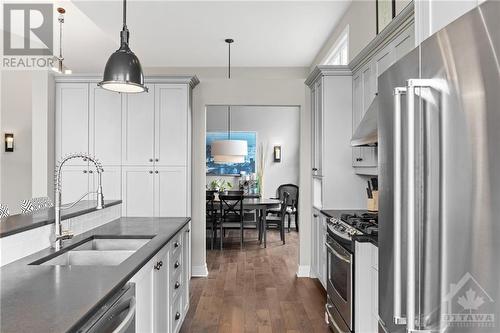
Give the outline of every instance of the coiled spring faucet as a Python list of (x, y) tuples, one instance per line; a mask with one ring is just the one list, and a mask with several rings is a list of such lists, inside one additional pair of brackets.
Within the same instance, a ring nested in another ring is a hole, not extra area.
[[(64, 157), (57, 165), (55, 169), (55, 222), (54, 247), (57, 251), (61, 249), (63, 240), (72, 238), (73, 234), (70, 231), (62, 232), (61, 215), (61, 211), (72, 207), (85, 198), (88, 194), (97, 193), (97, 204), (96, 209), (100, 209), (104, 208), (104, 198), (102, 188), (102, 172), (104, 171), (102, 165), (99, 160), (85, 153), (73, 153)], [(61, 171), (65, 163), (73, 159), (81, 159), (84, 161), (89, 161), (94, 164), (98, 177), (98, 186), (96, 191), (87, 192), (75, 202), (66, 206), (62, 207), (61, 201), (62, 197), (62, 190)]]

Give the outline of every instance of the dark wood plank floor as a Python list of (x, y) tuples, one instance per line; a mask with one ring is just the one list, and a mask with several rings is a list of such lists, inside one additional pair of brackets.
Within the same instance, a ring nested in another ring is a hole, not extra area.
[(282, 245), (277, 231), (268, 231), (268, 248), (264, 249), (258, 246), (255, 231), (247, 230), (244, 250), (240, 251), (239, 240), (237, 231), (229, 232), (224, 251), (207, 251), (207, 261), (209, 272), (208, 278), (192, 278), (191, 283), (190, 309), (180, 332), (229, 332), (233, 333), (242, 332), (330, 332), (324, 320), (324, 306), (326, 299), (326, 294), (319, 282), (314, 279), (296, 277), (298, 248), (298, 236), (296, 232), (287, 233), (287, 245)]

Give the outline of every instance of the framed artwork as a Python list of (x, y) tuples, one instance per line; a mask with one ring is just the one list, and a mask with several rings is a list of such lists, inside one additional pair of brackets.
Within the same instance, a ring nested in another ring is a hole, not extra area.
[(211, 152), (211, 145), (213, 141), (222, 140), (226, 140), (228, 136), (227, 132), (206, 132), (206, 174), (209, 175), (220, 176), (224, 175), (239, 176), (242, 171), (246, 172), (248, 174), (256, 172), (256, 159), (257, 137), (257, 132), (245, 131), (231, 132), (231, 139), (247, 141), (248, 153), (243, 163), (230, 163), (220, 164), (214, 162)]
[(376, 33), (379, 34), (392, 20), (396, 15), (396, 0), (376, 0), (376, 29), (377, 27)]

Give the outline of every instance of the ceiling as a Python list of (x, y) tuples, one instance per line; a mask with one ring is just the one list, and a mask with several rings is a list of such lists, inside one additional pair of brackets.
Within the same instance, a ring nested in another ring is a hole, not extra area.
[[(130, 47), (140, 59), (143, 67), (214, 67), (227, 66), (227, 46), (224, 42), (224, 38), (232, 38), (236, 41), (232, 46), (232, 65), (239, 67), (308, 67), (348, 7), (350, 1), (295, 1), (291, 2), (249, 1), (224, 1), (220, 2), (206, 1), (197, 2), (187, 1), (132, 1), (128, 0), (127, 23), (130, 33)], [(66, 64), (75, 72), (97, 73), (102, 71), (108, 57), (118, 46), (122, 15), (122, 1), (55, 1), (55, 6), (61, 5), (67, 9), (64, 27), (63, 48)]]

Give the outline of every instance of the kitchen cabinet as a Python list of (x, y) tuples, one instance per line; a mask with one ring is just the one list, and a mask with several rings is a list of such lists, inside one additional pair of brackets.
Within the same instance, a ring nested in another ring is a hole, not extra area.
[[(414, 48), (415, 29), (414, 24), (413, 5), (409, 5), (394, 19), (384, 31), (380, 34), (364, 49), (359, 54), (349, 65), (353, 72), (352, 87), (352, 134), (356, 131), (364, 116), (370, 107), (376, 100), (378, 89), (378, 77), (393, 64)], [(352, 166), (357, 174), (376, 175), (378, 162), (377, 147), (352, 147)]]
[(125, 97), (125, 104), (123, 110), (123, 165), (131, 166), (132, 165), (152, 165), (154, 158), (154, 126), (155, 122), (154, 113), (154, 87), (150, 87), (150, 92), (138, 94), (127, 94)]
[[(89, 114), (88, 110), (89, 104), (89, 87), (87, 83), (61, 83), (56, 85), (56, 162), (69, 153), (80, 152), (89, 153)], [(75, 160), (69, 161), (67, 165), (87, 165), (84, 161), (76, 158)]]
[[(79, 166), (73, 165), (64, 167), (61, 172), (62, 196), (62, 203), (65, 204), (71, 203), (79, 199), (85, 194), (89, 192), (90, 188), (93, 188), (93, 178), (89, 177), (90, 173), (89, 172), (90, 170), (88, 165)], [(88, 197), (84, 199), (90, 199)]]
[[(191, 118), (191, 106), (192, 90), (199, 81), (196, 77), (186, 76), (172, 77), (164, 76), (147, 79), (149, 93), (133, 94), (119, 94), (101, 89), (96, 85), (100, 78), (71, 76), (56, 78), (56, 149), (58, 158), (70, 152), (86, 152), (97, 157), (103, 165), (105, 171), (103, 175), (103, 191), (106, 199), (123, 199), (123, 216), (190, 216), (190, 203), (189, 188), (190, 184)], [(77, 184), (84, 178), (74, 171), (67, 173), (68, 183), (65, 187), (65, 197), (72, 200), (82, 188), (93, 190), (97, 184), (94, 174), (84, 185)], [(81, 160), (76, 160), (68, 165), (87, 167), (87, 163)]]
[(90, 88), (89, 129), (90, 153), (98, 158), (103, 165), (108, 166), (117, 166), (121, 165), (122, 125), (122, 101), (123, 99), (122, 94), (105, 90), (92, 83), (93, 84), (89, 84)]
[[(312, 150), (317, 152), (311, 155), (313, 167), (318, 168), (311, 173), (312, 190), (312, 207), (318, 209), (342, 207), (362, 207), (366, 205), (365, 199), (359, 192), (359, 188), (365, 188), (364, 181), (353, 172), (351, 160), (352, 149), (349, 143), (352, 137), (353, 107), (353, 80), (352, 73), (347, 66), (317, 66), (308, 77), (305, 82), (311, 92), (311, 111), (312, 119), (311, 132)], [(339, 188), (343, 193), (339, 196)]]
[(321, 282), (322, 286), (326, 289), (326, 273), (327, 259), (326, 248), (325, 243), (327, 230), (326, 221), (327, 217), (318, 210), (313, 208), (312, 225), (312, 237), (313, 241), (311, 243), (312, 260), (311, 265), (311, 276), (317, 278)]
[(188, 188), (187, 187), (187, 182), (186, 167), (156, 167), (154, 177), (154, 189), (155, 211), (155, 216), (161, 216), (180, 217), (187, 216), (187, 206), (188, 204), (186, 200)]
[(355, 294), (354, 309), (355, 327), (357, 332), (377, 332), (378, 322), (378, 268), (377, 264), (378, 258), (378, 248), (374, 245), (370, 243), (355, 242), (355, 263), (354, 278)]
[(131, 217), (138, 216), (154, 216), (154, 188), (155, 176), (153, 166), (147, 167), (134, 166), (130, 167), (123, 167), (122, 178), (122, 215)]
[(155, 161), (156, 165), (169, 166), (187, 166), (188, 142), (188, 89), (186, 85), (156, 84), (154, 88), (156, 101), (155, 106)]
[(191, 264), (190, 256), (190, 223), (183, 227), (152, 259), (139, 270), (130, 281), (136, 284), (136, 332), (155, 332), (178, 333), (189, 308), (189, 288), (190, 272), (188, 268)]

